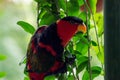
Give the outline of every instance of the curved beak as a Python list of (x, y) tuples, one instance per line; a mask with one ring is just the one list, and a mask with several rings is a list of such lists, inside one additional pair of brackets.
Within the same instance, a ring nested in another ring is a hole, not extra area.
[(86, 33), (87, 29), (85, 24), (84, 23), (79, 25), (78, 26), (77, 31), (84, 33)]

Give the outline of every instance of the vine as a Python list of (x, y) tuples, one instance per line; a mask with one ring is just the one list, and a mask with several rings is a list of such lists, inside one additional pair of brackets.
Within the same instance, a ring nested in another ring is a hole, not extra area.
[(101, 54), (99, 41), (98, 34), (96, 24), (96, 23), (93, 12), (92, 11), (89, 7), (86, 1), (87, 0), (83, 0), (86, 7), (88, 11), (91, 15), (93, 20), (95, 32), (98, 45), (98, 49)]
[[(85, 5), (86, 14), (87, 16), (86, 17), (86, 21), (87, 27), (88, 25), (88, 21), (89, 21), (88, 17), (88, 13), (91, 13), (89, 14), (93, 17), (92, 18), (94, 25), (95, 32), (98, 46), (99, 53), (101, 53), (99, 41), (98, 34), (97, 30), (96, 23), (93, 12), (92, 11), (89, 7), (87, 1), (85, 0), (83, 0)], [(90, 80), (92, 80), (92, 76), (91, 63), (91, 59), (90, 50), (90, 46), (88, 46), (88, 56), (89, 60), (88, 58), (88, 64), (89, 74)], [(90, 39), (89, 35), (90, 36), (89, 34), (89, 29), (90, 31), (89, 27), (88, 26), (87, 32), (88, 37), (88, 41), (91, 42)]]

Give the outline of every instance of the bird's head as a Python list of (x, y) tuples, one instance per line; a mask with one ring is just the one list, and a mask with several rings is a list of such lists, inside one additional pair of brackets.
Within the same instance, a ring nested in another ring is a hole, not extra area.
[(78, 17), (69, 16), (67, 17), (65, 17), (61, 19), (56, 22), (57, 24), (58, 35), (59, 35), (62, 41), (62, 45), (65, 46), (73, 36), (75, 34), (79, 31), (79, 32), (86, 33), (86, 27), (82, 19), (76, 18)]
[[(82, 19), (76, 18), (78, 17), (69, 16), (67, 17), (62, 18), (64, 19), (59, 20), (64, 22), (65, 20), (66, 24), (67, 24), (73, 27), (78, 27), (76, 28), (78, 32), (79, 31), (83, 33), (86, 33), (86, 27)], [(69, 27), (68, 26), (68, 28), (69, 28)]]

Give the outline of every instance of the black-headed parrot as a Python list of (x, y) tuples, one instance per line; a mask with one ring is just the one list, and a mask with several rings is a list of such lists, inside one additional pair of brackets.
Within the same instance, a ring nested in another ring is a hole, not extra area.
[(27, 54), (27, 59), (26, 68), (29, 74), (30, 80), (44, 80), (44, 78), (48, 75), (56, 74), (58, 73), (62, 73), (66, 72), (67, 68), (66, 67), (66, 63), (63, 59), (63, 55), (64, 49), (65, 47), (73, 36), (79, 31), (83, 33), (87, 32), (86, 31), (86, 27), (83, 21), (83, 20), (80, 19), (76, 17), (70, 16), (68, 16), (56, 21), (48, 26), (43, 26), (37, 29), (37, 30), (32, 37), (28, 47)]

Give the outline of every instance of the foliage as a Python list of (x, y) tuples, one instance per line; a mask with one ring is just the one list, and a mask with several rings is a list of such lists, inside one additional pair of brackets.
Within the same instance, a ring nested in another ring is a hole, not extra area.
[[(102, 74), (100, 73), (104, 70), (102, 66), (103, 66), (104, 62), (103, 39), (103, 17), (102, 13), (96, 13), (96, 4), (97, 0), (89, 0), (90, 5), (89, 7), (85, 1), (86, 0), (57, 0), (59, 1), (53, 0), (35, 0), (38, 5), (38, 21), (39, 25), (48, 25), (63, 17), (68, 16), (75, 16), (81, 18), (86, 24), (88, 28), (88, 32), (87, 33), (83, 35), (79, 33), (76, 34), (72, 39), (68, 45), (65, 49), (65, 56), (69, 58), (71, 57), (69, 57), (71, 54), (76, 56), (75, 62), (72, 63), (67, 65), (68, 67), (68, 74), (64, 74), (57, 77), (58, 79), (62, 78), (63, 79), (74, 80), (75, 78), (79, 80), (79, 75), (81, 72), (83, 73), (82, 80), (90, 80), (90, 74), (92, 78), (93, 79), (98, 76)], [(23, 29), (31, 34), (33, 34), (35, 30), (33, 26), (30, 26), (32, 25), (28, 23), (23, 21), (19, 21), (18, 24), (18, 25), (22, 26)], [(97, 57), (97, 58), (101, 64), (101, 66), (95, 65), (89, 65), (89, 62), (92, 63), (92, 59), (95, 57)], [(52, 75), (45, 78), (45, 80), (55, 80), (56, 76)], [(82, 5), (86, 5), (86, 10), (83, 11), (79, 10)], [(29, 80), (26, 76), (24, 80)], [(86, 12), (87, 9), (88, 11), (88, 15)], [(88, 56), (88, 53), (90, 53), (90, 56)], [(90, 73), (90, 69), (91, 71), (93, 73)], [(90, 51), (90, 52), (88, 51), (89, 49)]]
[(7, 59), (6, 58), (6, 56), (2, 54), (0, 54), (0, 61)]
[[(102, 68), (101, 70), (101, 67), (97, 66), (95, 66), (91, 68), (92, 70), (92, 79), (93, 79), (98, 76), (101, 72)], [(82, 80), (89, 80), (89, 72), (90, 71), (86, 70), (83, 75)]]
[[(6, 59), (6, 56), (2, 54), (0, 54), (0, 61), (2, 61)], [(6, 73), (4, 72), (0, 72), (0, 78), (1, 78), (5, 77)]]
[(0, 78), (4, 77), (6, 74), (5, 72), (0, 72)]
[(23, 21), (20, 21), (16, 23), (21, 26), (26, 32), (33, 34), (35, 31), (34, 27), (28, 23)]

